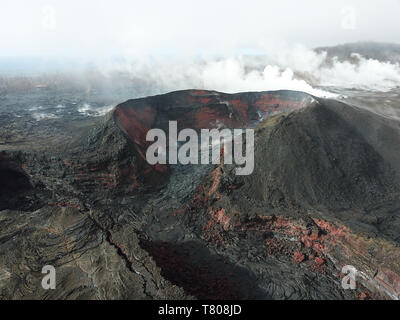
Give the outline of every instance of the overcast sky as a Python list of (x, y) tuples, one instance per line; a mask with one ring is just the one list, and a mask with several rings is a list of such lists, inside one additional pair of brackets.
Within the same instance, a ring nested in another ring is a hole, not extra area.
[(105, 57), (113, 55), (124, 56), (169, 54), (178, 55), (226, 55), (246, 53), (260, 53), (277, 44), (294, 44), (299, 43), (311, 47), (364, 40), (370, 40), (386, 42), (400, 42), (400, 0), (337, 0), (333, 1), (313, 0), (245, 0), (241, 1), (229, 0), (166, 0), (160, 1), (110, 0), (0, 0), (0, 56), (49, 56), (64, 57), (68, 56)]

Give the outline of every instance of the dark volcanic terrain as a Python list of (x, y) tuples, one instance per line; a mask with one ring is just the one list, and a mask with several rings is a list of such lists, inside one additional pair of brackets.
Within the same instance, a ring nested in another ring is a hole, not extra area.
[[(106, 114), (106, 109), (74, 108), (68, 121), (63, 122), (40, 109), (35, 118), (24, 122), (4, 113), (1, 120), (0, 146), (0, 299), (303, 299), (399, 299), (400, 292), (400, 121), (353, 105), (359, 100), (349, 100), (349, 105), (339, 101), (317, 98), (301, 92), (286, 91), (227, 94), (212, 91), (186, 90), (157, 96), (125, 101)], [(178, 121), (178, 128), (255, 128), (255, 170), (250, 176), (236, 176), (233, 165), (149, 165), (145, 158), (147, 146), (146, 133), (151, 128), (167, 129), (170, 120)], [(358, 269), (357, 290), (344, 290), (341, 285), (342, 269), (347, 264)], [(41, 267), (52, 264), (57, 270), (57, 286), (55, 290), (43, 290)], [(80, 119), (83, 112), (95, 112), (96, 118)]]
[(400, 63), (400, 44), (391, 43), (369, 42), (356, 42), (354, 43), (348, 43), (340, 45), (328, 47), (320, 47), (315, 49), (315, 51), (320, 52), (327, 52), (327, 56), (330, 61), (335, 57), (340, 61), (347, 61), (354, 62), (358, 60), (352, 55), (356, 53), (368, 59), (374, 59), (383, 62)]

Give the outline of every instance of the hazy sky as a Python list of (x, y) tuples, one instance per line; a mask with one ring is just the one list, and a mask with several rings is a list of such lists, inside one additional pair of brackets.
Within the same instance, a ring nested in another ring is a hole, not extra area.
[(337, 0), (333, 1), (313, 0), (246, 0), (241, 1), (229, 0), (166, 0), (160, 1), (108, 0), (0, 0), (0, 56), (95, 56), (106, 57), (112, 55), (126, 56), (168, 54), (199, 55), (227, 55), (241, 53), (262, 52), (278, 44), (287, 44), (300, 43), (310, 47), (363, 40), (370, 40), (388, 42), (400, 42), (400, 0)]

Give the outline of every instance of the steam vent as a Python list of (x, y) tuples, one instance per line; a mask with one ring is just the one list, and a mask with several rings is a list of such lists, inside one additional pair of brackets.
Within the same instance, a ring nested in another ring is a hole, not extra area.
[[(399, 299), (400, 290), (400, 122), (341, 102), (314, 97), (300, 92), (286, 91), (227, 94), (211, 91), (187, 90), (127, 101), (118, 105), (109, 113), (65, 139), (54, 139), (43, 147), (0, 146), (0, 277), (0, 299), (313, 299)], [(253, 128), (255, 133), (254, 172), (247, 176), (235, 175), (234, 165), (224, 164), (214, 165), (148, 164), (145, 153), (151, 142), (146, 141), (146, 134), (152, 127), (168, 131), (168, 121), (177, 121), (178, 129)], [(43, 276), (40, 270), (47, 264), (57, 267), (57, 289), (46, 291), (40, 286)], [(342, 289), (342, 267), (352, 265), (358, 272), (357, 290)]]

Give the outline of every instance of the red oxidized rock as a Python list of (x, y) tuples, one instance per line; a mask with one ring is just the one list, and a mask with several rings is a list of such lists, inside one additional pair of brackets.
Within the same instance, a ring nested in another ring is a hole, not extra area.
[(305, 259), (304, 254), (300, 252), (295, 252), (293, 256), (293, 260), (297, 263), (300, 263), (304, 261)]

